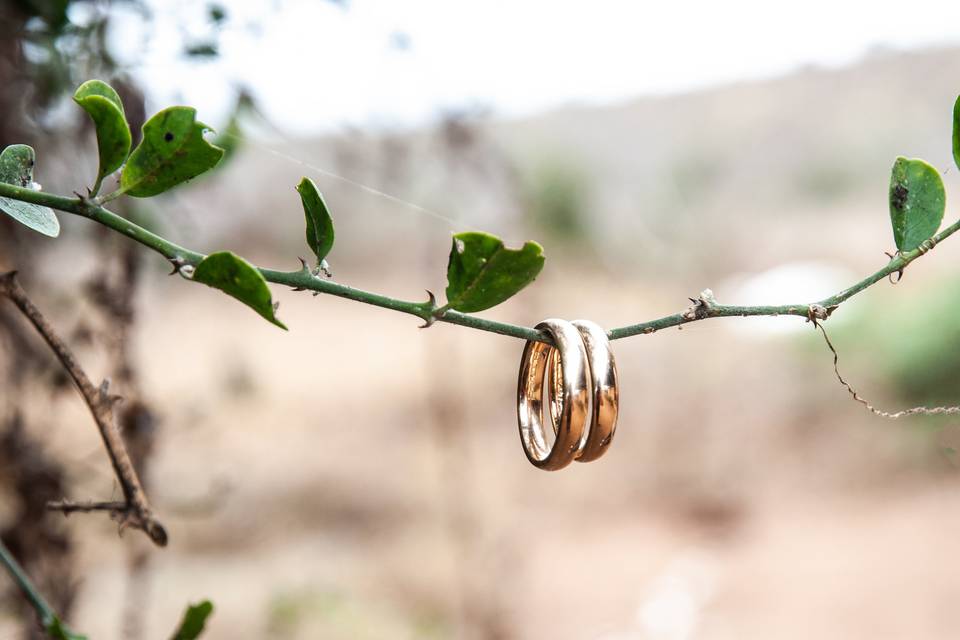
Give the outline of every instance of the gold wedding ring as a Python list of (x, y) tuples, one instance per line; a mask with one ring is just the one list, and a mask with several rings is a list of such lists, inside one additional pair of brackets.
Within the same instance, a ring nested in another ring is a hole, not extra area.
[(592, 419), (585, 445), (575, 458), (580, 462), (587, 462), (598, 459), (607, 451), (615, 433), (619, 406), (619, 393), (617, 369), (606, 333), (598, 324), (585, 320), (576, 320), (571, 323), (578, 329), (585, 345), (592, 382)]
[[(585, 462), (597, 459), (606, 452), (615, 432), (618, 413), (619, 393), (616, 367), (606, 334), (597, 324), (584, 320), (572, 322), (548, 318), (536, 327), (550, 334), (556, 346), (528, 340), (522, 355), (518, 385), (518, 420), (521, 439), (526, 456), (534, 466), (546, 470), (559, 470), (574, 460)], [(544, 425), (549, 419), (553, 433), (545, 430)], [(554, 441), (550, 445), (547, 440), (552, 434)]]
[[(568, 320), (548, 319), (538, 324), (536, 328), (548, 332), (557, 347), (536, 341), (527, 341), (522, 356), (518, 384), (518, 420), (521, 439), (528, 460), (536, 467), (546, 470), (558, 470), (568, 465), (585, 443), (592, 412), (591, 380), (586, 347), (578, 330)], [(549, 444), (544, 428), (544, 410), (546, 405), (553, 428), (553, 444)], [(554, 369), (556, 384), (545, 384), (548, 369)], [(559, 353), (558, 367), (553, 365), (555, 351)], [(551, 400), (544, 404), (545, 394)]]

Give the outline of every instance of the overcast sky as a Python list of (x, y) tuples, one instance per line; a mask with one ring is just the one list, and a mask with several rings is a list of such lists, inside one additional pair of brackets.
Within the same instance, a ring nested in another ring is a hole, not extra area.
[(486, 107), (503, 116), (526, 114), (569, 103), (599, 103), (777, 75), (805, 65), (846, 65), (878, 47), (911, 48), (960, 43), (960, 3), (930, 0), (853, 2), (837, 0), (772, 1), (742, 0), (682, 2), (517, 0), (513, 1), (403, 0), (352, 0), (344, 7), (322, 0), (225, 0), (229, 18), (221, 39), (221, 57), (213, 62), (198, 64), (179, 55), (185, 32), (202, 39), (206, 3), (189, 0), (155, 0), (155, 30), (144, 51), (143, 30), (121, 20), (115, 36), (120, 47), (141, 53), (143, 83), (153, 90), (157, 106), (175, 101), (195, 105), (208, 123), (220, 122), (229, 104), (231, 85), (242, 82), (254, 90), (268, 116), (292, 132), (313, 132), (345, 125), (408, 126), (425, 122), (445, 110)]

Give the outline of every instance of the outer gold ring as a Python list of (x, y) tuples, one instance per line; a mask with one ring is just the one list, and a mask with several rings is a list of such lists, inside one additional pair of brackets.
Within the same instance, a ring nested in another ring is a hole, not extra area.
[(598, 324), (585, 320), (576, 320), (572, 323), (580, 333), (586, 349), (592, 382), (592, 421), (586, 443), (576, 457), (579, 462), (587, 462), (598, 459), (607, 451), (615, 433), (619, 407), (619, 396), (618, 377), (615, 360), (605, 331)]
[(579, 331), (567, 320), (549, 319), (538, 324), (536, 328), (548, 332), (557, 346), (562, 377), (555, 386), (561, 397), (551, 402), (559, 409), (559, 413), (548, 410), (555, 433), (554, 446), (548, 446), (544, 432), (544, 383), (549, 363), (553, 360), (555, 347), (531, 340), (526, 343), (521, 360), (518, 384), (518, 420), (520, 436), (526, 456), (533, 465), (543, 470), (557, 470), (569, 465), (584, 444), (592, 414), (592, 389), (587, 350)]

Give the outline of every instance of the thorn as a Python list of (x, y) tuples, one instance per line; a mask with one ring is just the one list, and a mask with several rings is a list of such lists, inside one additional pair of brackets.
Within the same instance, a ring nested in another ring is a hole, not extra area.
[(105, 378), (98, 389), (98, 396), (99, 402), (111, 409), (115, 406), (123, 401), (123, 397), (119, 395), (110, 394), (111, 379)]
[(99, 394), (102, 399), (106, 399), (109, 395), (109, 390), (111, 383), (110, 378), (104, 378), (100, 385), (99, 390)]
[(73, 194), (80, 200), (82, 204), (86, 206), (90, 206), (95, 204), (94, 198), (91, 198), (92, 194), (90, 191), (89, 187), (87, 187), (88, 195), (84, 195), (76, 191), (73, 191)]
[(425, 320), (424, 324), (418, 327), (422, 329), (431, 327), (444, 313), (437, 314), (437, 311), (440, 309), (437, 304), (435, 295), (429, 290), (425, 290), (429, 297), (429, 298), (426, 304), (429, 305), (430, 311), (430, 315)]
[[(893, 279), (894, 274), (892, 273), (888, 275), (888, 280), (891, 284), (895, 285), (899, 283), (903, 276), (904, 271), (903, 267), (896, 272), (896, 280)], [(899, 251), (894, 254), (889, 253), (891, 252), (884, 251), (883, 253), (892, 261), (898, 257)]]
[(301, 270), (305, 272), (310, 273), (310, 269), (308, 263), (303, 257), (299, 256), (298, 255), (298, 259), (302, 266), (301, 265)]

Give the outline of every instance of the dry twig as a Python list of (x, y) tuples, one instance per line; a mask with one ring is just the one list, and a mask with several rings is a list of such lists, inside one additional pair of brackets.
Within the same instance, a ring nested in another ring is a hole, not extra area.
[(39, 332), (75, 383), (86, 403), (97, 425), (115, 473), (124, 494), (124, 502), (77, 503), (63, 502), (49, 504), (48, 508), (69, 513), (75, 511), (107, 510), (120, 524), (121, 531), (129, 526), (144, 531), (157, 546), (166, 546), (167, 536), (165, 529), (153, 514), (124, 443), (114, 421), (114, 406), (121, 398), (109, 395), (109, 381), (105, 379), (99, 388), (95, 387), (81, 367), (71, 351), (31, 301), (17, 281), (15, 271), (0, 275), (0, 294), (8, 298), (24, 315)]

